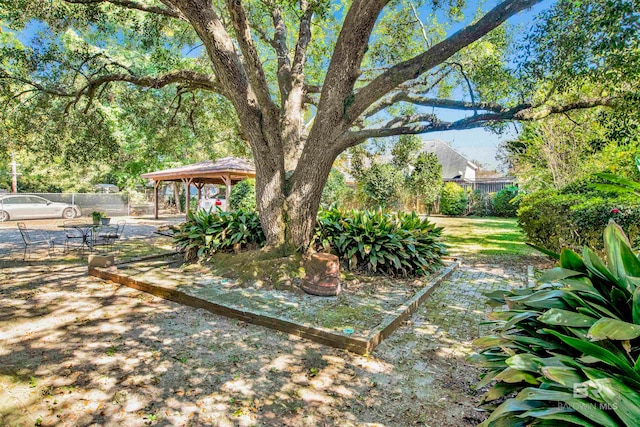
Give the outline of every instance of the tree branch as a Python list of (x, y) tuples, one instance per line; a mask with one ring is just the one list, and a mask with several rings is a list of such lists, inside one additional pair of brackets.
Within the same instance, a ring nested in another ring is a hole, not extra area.
[(272, 113), (277, 109), (270, 95), (266, 78), (250, 29), (249, 20), (240, 0), (226, 0), (227, 6), (236, 35), (237, 41), (243, 54), (249, 77), (252, 87), (261, 106)]
[(406, 102), (422, 106), (455, 110), (461, 110), (465, 111), (470, 110), (475, 111), (480, 110), (496, 112), (502, 112), (508, 109), (496, 103), (486, 102), (472, 103), (456, 100), (424, 97), (412, 94), (406, 91), (401, 91), (388, 98), (382, 100), (373, 106), (365, 113), (365, 117), (371, 117), (381, 111), (399, 102)]
[(345, 114), (353, 99), (353, 90), (355, 83), (360, 75), (360, 66), (368, 47), (369, 38), (381, 11), (390, 0), (353, 0), (344, 20), (342, 28), (338, 37), (326, 75), (323, 86), (316, 120), (309, 136), (311, 142), (318, 140), (332, 134), (338, 124), (342, 123)]
[(471, 83), (464, 70), (464, 69), (463, 65), (458, 62), (452, 61), (450, 62), (445, 63), (447, 64), (454, 65), (458, 67), (460, 72), (467, 84), (471, 100), (472, 105), (473, 103), (474, 109), (474, 113), (477, 114), (477, 110), (475, 102), (475, 97), (473, 91), (473, 89)]
[(67, 107), (67, 109), (78, 102), (82, 96), (87, 96), (88, 100), (85, 110), (90, 106), (93, 99), (98, 88), (111, 82), (126, 82), (138, 86), (156, 89), (159, 89), (171, 84), (181, 83), (193, 89), (202, 89), (212, 91), (220, 94), (226, 96), (223, 89), (215, 79), (208, 75), (190, 70), (180, 70), (167, 73), (156, 77), (150, 76), (137, 76), (130, 74), (112, 74), (104, 75), (90, 79), (84, 86), (77, 90), (67, 90), (47, 88), (40, 84), (17, 76), (12, 76), (5, 72), (0, 77), (0, 79), (9, 79), (17, 81), (30, 86), (43, 93), (61, 97), (75, 98)]
[(512, 121), (529, 121), (541, 119), (553, 114), (562, 114), (568, 111), (593, 108), (599, 106), (614, 107), (621, 97), (601, 97), (581, 100), (561, 105), (547, 106), (543, 105), (521, 104), (509, 109), (505, 109), (501, 111), (478, 114), (451, 122), (440, 121), (434, 114), (419, 114), (392, 119), (380, 128), (366, 129), (348, 132), (339, 142), (339, 149), (343, 150), (356, 145), (369, 138), (385, 137), (412, 134), (420, 134), (451, 130), (461, 130), (482, 127), (492, 123)]
[(359, 90), (350, 106), (346, 111), (347, 118), (351, 123), (358, 118), (369, 106), (401, 84), (409, 80), (415, 79), (432, 68), (442, 63), (458, 51), (472, 43), (500, 25), (507, 19), (515, 14), (540, 2), (542, 0), (505, 0), (476, 22), (459, 31), (431, 48), (409, 60), (399, 63), (380, 75), (373, 81), (366, 86)]
[(282, 9), (277, 5), (272, 11), (272, 17), (274, 28), (274, 33), (273, 46), (276, 52), (278, 59), (278, 69), (277, 74), (278, 82), (281, 98), (281, 108), (283, 108), (291, 90), (292, 83), (291, 78), (291, 65), (287, 43), (287, 27), (282, 15)]
[(181, 19), (185, 19), (179, 11), (173, 8), (165, 8), (147, 5), (146, 4), (131, 0), (62, 0), (71, 4), (88, 4), (109, 3), (117, 6), (161, 15)]

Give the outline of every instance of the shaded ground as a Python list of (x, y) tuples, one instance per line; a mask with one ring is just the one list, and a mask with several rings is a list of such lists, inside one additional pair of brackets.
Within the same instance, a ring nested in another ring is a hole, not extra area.
[(65, 425), (135, 426), (150, 425), (203, 426), (262, 425), (284, 426), (361, 425), (402, 426), (474, 426), (483, 416), (474, 409), (477, 371), (464, 362), (471, 340), (483, 332), (483, 299), (478, 292), (509, 286), (522, 286), (525, 282), (526, 264), (501, 264), (502, 258), (482, 258), (464, 266), (437, 290), (410, 321), (379, 346), (370, 357), (358, 356), (256, 326), (231, 320), (87, 276), (85, 266), (56, 258), (28, 262), (0, 261), (0, 426)]

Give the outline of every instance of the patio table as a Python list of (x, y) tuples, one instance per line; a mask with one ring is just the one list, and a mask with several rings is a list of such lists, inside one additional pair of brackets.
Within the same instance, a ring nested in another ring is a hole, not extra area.
[(92, 252), (95, 245), (95, 233), (92, 231), (101, 226), (99, 224), (89, 223), (74, 223), (72, 224), (58, 225), (59, 228), (72, 228), (76, 229), (81, 233), (82, 237), (82, 245), (88, 247)]

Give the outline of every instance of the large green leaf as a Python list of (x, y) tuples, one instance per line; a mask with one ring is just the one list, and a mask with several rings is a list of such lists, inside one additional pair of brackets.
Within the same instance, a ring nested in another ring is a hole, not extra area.
[(608, 318), (601, 318), (591, 326), (588, 332), (588, 337), (594, 341), (607, 339), (616, 340), (631, 340), (640, 336), (640, 325), (633, 324), (619, 320)]
[(558, 290), (544, 290), (542, 291), (538, 291), (530, 295), (511, 297), (504, 298), (509, 302), (515, 302), (529, 307), (546, 309), (555, 308), (559, 308), (563, 309), (568, 308), (566, 303), (562, 301), (561, 297), (562, 297), (566, 294), (562, 291)]
[(532, 354), (526, 353), (517, 354), (509, 358), (505, 361), (508, 366), (514, 369), (532, 372), (536, 373), (539, 369), (539, 358)]
[(570, 277), (579, 276), (584, 273), (570, 269), (560, 267), (556, 267), (546, 271), (540, 278), (538, 282), (542, 283), (553, 282), (557, 282)]
[(560, 256), (560, 264), (562, 268), (575, 271), (582, 272), (586, 272), (586, 267), (582, 259), (578, 254), (573, 251), (569, 249), (563, 249)]
[(522, 390), (516, 398), (517, 400), (530, 401), (546, 401), (561, 402), (568, 405), (572, 408), (586, 417), (600, 425), (608, 427), (618, 427), (618, 422), (603, 410), (599, 409), (598, 406), (587, 400), (575, 398), (572, 393), (547, 389), (533, 388), (529, 387)]
[[(551, 422), (547, 425), (551, 427), (557, 427), (561, 425), (567, 425), (564, 423), (568, 423), (571, 425), (576, 425), (584, 427), (597, 427), (597, 425), (587, 421), (584, 417), (577, 415), (573, 409), (569, 407), (572, 413), (563, 413), (561, 412), (544, 414), (537, 414), (532, 411), (528, 411), (535, 415), (536, 418), (540, 420), (547, 420)], [(537, 423), (536, 426), (541, 426), (541, 423)], [(560, 424), (558, 421), (565, 422)]]
[(640, 287), (639, 287), (637, 288), (636, 288), (633, 294), (632, 305), (632, 315), (633, 323), (639, 325), (640, 325)]
[(583, 382), (586, 379), (575, 369), (570, 367), (548, 366), (543, 366), (541, 370), (545, 378), (549, 379), (557, 383), (569, 388), (573, 388), (574, 384)]
[(502, 381), (508, 383), (513, 383), (526, 382), (535, 385), (539, 384), (539, 382), (536, 378), (536, 376), (528, 372), (517, 369), (511, 368), (507, 368), (495, 377), (495, 381)]
[(511, 383), (498, 382), (491, 387), (482, 397), (482, 402), (490, 402), (503, 397), (521, 388), (521, 384), (509, 384)]
[(557, 337), (572, 347), (586, 355), (592, 356), (609, 365), (619, 369), (627, 375), (637, 381), (640, 380), (640, 375), (634, 371), (628, 361), (623, 355), (619, 356), (604, 348), (596, 344), (585, 341), (575, 338), (567, 336), (553, 330), (545, 329), (545, 331)]
[(637, 427), (640, 422), (640, 396), (637, 392), (621, 382), (613, 378), (604, 378), (600, 379), (594, 379), (590, 382), (596, 389), (599, 395), (613, 410), (624, 423), (628, 427)]
[(596, 322), (596, 318), (565, 310), (552, 308), (539, 317), (538, 320), (544, 323), (552, 325), (557, 325), (571, 327), (589, 327)]
[(542, 402), (517, 400), (512, 398), (507, 400), (497, 407), (485, 421), (477, 427), (487, 427), (494, 426), (493, 422), (501, 418), (537, 408), (543, 405)]
[(589, 248), (585, 247), (583, 250), (583, 256), (584, 262), (588, 270), (596, 276), (600, 278), (613, 283), (617, 286), (621, 288), (626, 289), (626, 285), (622, 282), (615, 276), (611, 272), (600, 258)]

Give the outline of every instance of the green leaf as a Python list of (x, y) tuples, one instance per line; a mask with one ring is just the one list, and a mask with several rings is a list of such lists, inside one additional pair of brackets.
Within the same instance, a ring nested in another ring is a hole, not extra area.
[(549, 366), (545, 366), (540, 369), (545, 378), (549, 379), (568, 388), (573, 388), (574, 383), (580, 383), (585, 381), (585, 378), (581, 375), (580, 375), (576, 369), (569, 367)]
[(560, 260), (560, 254), (557, 253), (546, 249), (542, 247), (529, 242), (525, 244), (546, 255), (555, 260)]
[(512, 398), (507, 400), (497, 407), (485, 421), (477, 427), (486, 427), (493, 426), (494, 421), (506, 416), (513, 415), (542, 406), (542, 402), (517, 400)]
[(491, 387), (482, 397), (482, 402), (489, 402), (503, 397), (521, 388), (521, 384), (511, 384), (502, 382), (498, 382)]
[(508, 383), (513, 383), (526, 382), (535, 385), (539, 384), (539, 381), (535, 378), (537, 377), (531, 374), (531, 373), (511, 368), (507, 368), (495, 377), (495, 381), (502, 381)]
[(586, 247), (583, 250), (583, 256), (584, 262), (588, 270), (595, 275), (603, 279), (611, 282), (622, 288), (625, 288), (625, 285), (618, 280), (609, 270), (600, 258), (590, 249)]
[(525, 305), (529, 307), (546, 309), (555, 308), (562, 308), (560, 309), (568, 308), (566, 303), (560, 298), (566, 295), (563, 291), (557, 290), (544, 290), (542, 291), (538, 291), (530, 295), (511, 297), (505, 297), (506, 301), (516, 302)]
[(595, 405), (590, 404), (588, 400), (574, 398), (572, 393), (565, 392), (547, 389), (529, 388), (524, 388), (515, 399), (527, 401), (546, 401), (563, 402), (589, 419), (603, 426), (612, 427), (618, 427), (617, 422), (609, 415), (604, 411), (600, 409)]
[(580, 272), (560, 267), (556, 267), (548, 270), (542, 275), (538, 281), (540, 283), (557, 282), (570, 277), (579, 276), (584, 274)]
[(626, 358), (617, 355), (599, 345), (561, 334), (558, 332), (548, 329), (544, 329), (544, 331), (557, 337), (572, 347), (586, 355), (592, 356), (605, 363), (613, 367), (621, 370), (625, 374), (636, 380), (640, 380), (640, 376), (632, 368)]
[(539, 317), (538, 320), (544, 323), (552, 325), (557, 325), (569, 327), (589, 327), (596, 322), (596, 318), (565, 310), (552, 308)]
[(605, 378), (601, 379), (594, 379), (590, 382), (596, 389), (599, 395), (613, 410), (624, 423), (628, 427), (637, 427), (640, 420), (640, 396), (637, 392), (621, 382), (613, 378)]
[(632, 315), (633, 323), (637, 325), (640, 325), (640, 287), (639, 287), (637, 288), (636, 288), (633, 294), (632, 305)]
[(511, 368), (519, 370), (532, 372), (537, 373), (539, 368), (539, 358), (532, 354), (525, 353), (521, 354), (518, 354), (507, 359), (506, 359), (505, 363)]
[(607, 318), (600, 319), (592, 325), (588, 332), (588, 337), (595, 341), (607, 339), (616, 340), (631, 340), (640, 336), (640, 325), (628, 323), (620, 320)]
[(586, 267), (581, 257), (575, 252), (569, 249), (563, 249), (560, 256), (560, 264), (562, 268), (579, 272), (586, 272)]

